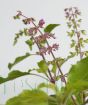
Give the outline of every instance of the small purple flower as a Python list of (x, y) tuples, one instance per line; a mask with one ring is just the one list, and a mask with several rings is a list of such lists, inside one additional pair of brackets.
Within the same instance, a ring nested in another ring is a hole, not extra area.
[(54, 34), (49, 33), (45, 33), (42, 35), (38, 35), (40, 36), (35, 37), (35, 41), (38, 43), (40, 43), (52, 37), (54, 40), (55, 38)]
[(56, 50), (58, 50), (59, 44), (53, 44), (52, 49), (53, 47), (54, 52)]
[(34, 28), (31, 28), (27, 31), (29, 31), (29, 35), (33, 35)]
[(44, 47), (41, 48), (39, 53), (42, 55), (43, 54), (49, 53), (47, 54), (49, 54), (53, 51), (54, 51), (58, 50), (58, 46), (60, 45), (56, 44), (53, 44), (52, 46)]
[(40, 55), (41, 55), (45, 54), (46, 56), (47, 48), (46, 47), (42, 47), (41, 49), (40, 47), (40, 53), (39, 51)]
[(38, 24), (40, 28), (43, 28), (43, 26), (45, 23), (45, 22), (42, 18), (39, 22), (39, 24)]
[(37, 27), (33, 27), (28, 30), (29, 34), (29, 35), (33, 35), (37, 33), (38, 28)]

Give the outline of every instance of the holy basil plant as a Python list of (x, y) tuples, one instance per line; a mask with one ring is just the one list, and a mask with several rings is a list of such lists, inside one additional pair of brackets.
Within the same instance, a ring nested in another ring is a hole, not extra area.
[[(85, 38), (86, 32), (84, 29), (80, 29), (80, 27), (82, 19), (80, 19), (80, 17), (81, 13), (77, 7), (70, 7), (72, 8), (68, 8), (64, 9), (66, 17), (67, 25), (69, 29), (70, 30), (66, 32), (71, 40), (71, 45), (70, 43), (71, 50), (66, 58), (60, 57), (56, 57), (54, 53), (56, 51), (58, 51), (60, 45), (57, 43), (53, 43), (52, 46), (49, 42), (49, 40), (55, 40), (56, 38), (54, 32), (53, 32), (56, 27), (60, 26), (60, 24), (50, 24), (46, 26), (44, 26), (45, 22), (43, 19), (39, 20), (38, 24), (35, 19), (31, 17), (27, 17), (20, 11), (16, 11), (18, 12), (16, 16), (14, 16), (14, 19), (22, 19), (22, 21), (26, 27), (18, 32), (15, 36), (14, 41), (14, 45), (16, 45), (19, 39), (19, 38), (23, 36), (28, 38), (25, 42), (29, 49), (29, 52), (16, 58), (13, 62), (8, 64), (8, 68), (11, 70), (7, 78), (0, 77), (0, 84), (9, 81), (16, 79), (16, 78), (28, 75), (30, 80), (30, 75), (38, 76), (48, 81), (47, 83), (42, 82), (35, 88), (30, 90), (25, 90), (17, 96), (14, 97), (10, 99), (6, 102), (6, 105), (18, 105), (16, 104), (23, 105), (86, 105), (88, 102), (88, 98), (87, 100), (88, 94), (88, 51), (84, 50), (84, 47), (87, 46), (88, 40), (87, 36)], [(38, 68), (31, 68), (26, 72), (22, 72), (22, 70), (13, 70), (14, 66), (31, 56), (40, 56), (41, 60), (37, 63)], [(65, 62), (66, 62), (71, 58), (78, 56), (80, 60), (70, 68), (66, 74), (63, 73), (61, 68)], [(50, 94), (46, 93), (43, 89), (48, 88), (52, 90), (54, 94)], [(53, 60), (47, 60), (45, 55), (52, 56)], [(59, 87), (58, 82), (59, 81), (63, 82), (63, 86)], [(38, 50), (34, 52), (32, 52), (33, 48), (35, 48), (36, 45), (38, 49)]]

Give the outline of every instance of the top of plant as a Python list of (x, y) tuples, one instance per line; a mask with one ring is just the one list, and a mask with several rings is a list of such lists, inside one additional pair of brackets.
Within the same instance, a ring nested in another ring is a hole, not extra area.
[[(7, 81), (15, 79), (22, 76), (29, 75), (33, 75), (38, 76), (48, 81), (48, 84), (43, 82), (44, 83), (39, 84), (36, 89), (30, 90), (25, 91), (16, 97), (13, 98), (8, 101), (7, 101), (6, 105), (18, 105), (16, 104), (23, 105), (70, 105), (83, 105), (88, 102), (85, 100), (88, 95), (88, 94), (86, 95), (88, 88), (88, 56), (88, 51), (85, 51), (84, 48), (87, 43), (88, 43), (88, 39), (84, 36), (86, 33), (86, 31), (81, 29), (81, 23), (82, 19), (80, 19), (80, 17), (81, 13), (77, 7), (69, 7), (71, 8), (67, 8), (64, 10), (65, 12), (67, 24), (69, 31), (67, 31), (67, 33), (71, 40), (71, 42), (70, 46), (72, 51), (70, 53), (66, 58), (58, 57), (55, 56), (54, 52), (58, 50), (60, 45), (57, 43), (53, 43), (52, 45), (47, 41), (50, 39), (56, 39), (55, 35), (52, 30), (61, 24), (50, 24), (45, 27), (45, 23), (44, 19), (40, 19), (37, 24), (35, 19), (31, 17), (27, 17), (20, 11), (18, 11), (16, 16), (14, 16), (14, 19), (22, 19), (22, 21), (27, 27), (17, 33), (14, 39), (14, 46), (18, 41), (19, 37), (23, 36), (23, 35), (28, 37), (28, 40), (25, 41), (25, 44), (28, 45), (29, 49), (29, 52), (28, 52), (22, 56), (17, 57), (13, 62), (8, 64), (8, 68), (11, 70), (15, 65), (21, 62), (27, 58), (31, 56), (41, 56), (41, 59), (38, 63), (37, 61), (38, 68), (32, 68), (27, 71), (28, 72), (24, 72), (17, 70), (13, 70), (13, 71), (9, 73), (7, 78), (0, 77), (0, 83), (3, 83)], [(62, 70), (61, 66), (67, 61), (71, 58), (75, 57), (73, 56), (79, 56), (80, 60), (80, 61), (76, 62), (78, 63), (73, 65), (72, 66), (68, 73), (66, 74), (63, 73)], [(52, 89), (55, 93), (54, 95), (49, 95), (42, 91), (41, 88), (48, 88)], [(60, 81), (64, 83), (64, 87), (63, 85), (60, 89), (57, 83), (58, 80), (62, 80)], [(52, 56), (53, 59), (50, 61), (46, 59), (46, 56), (47, 54)], [(33, 53), (30, 51), (34, 48), (35, 44), (37, 46), (38, 50)], [(39, 97), (35, 96), (38, 95)], [(42, 73), (43, 75), (40, 74)]]

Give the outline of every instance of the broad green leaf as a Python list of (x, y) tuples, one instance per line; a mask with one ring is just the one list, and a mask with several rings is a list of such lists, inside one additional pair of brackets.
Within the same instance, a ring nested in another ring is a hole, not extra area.
[(58, 103), (56, 95), (50, 95), (48, 101), (48, 105), (57, 105), (61, 105), (59, 104)]
[(71, 83), (73, 83), (77, 81), (83, 80), (84, 81), (88, 81), (88, 57), (85, 58), (80, 61), (75, 65), (72, 66), (69, 72), (68, 78), (68, 82)]
[(60, 24), (49, 24), (49, 25), (45, 27), (44, 32), (49, 32), (49, 33), (55, 28), (58, 26), (60, 26)]
[(28, 53), (25, 54), (25, 55), (18, 57), (17, 57), (13, 63), (9, 63), (8, 66), (9, 70), (10, 69), (14, 66), (19, 63), (31, 55)]
[(36, 90), (38, 89), (34, 90), (25, 90), (19, 95), (13, 98), (9, 99), (6, 103), (6, 105), (48, 105), (48, 95), (44, 92), (40, 90)]
[(1, 84), (8, 81), (13, 80), (17, 78), (22, 76), (29, 75), (29, 72), (23, 72), (16, 70), (11, 72), (7, 75), (9, 76), (5, 78), (1, 77), (0, 78), (0, 84)]
[(29, 40), (27, 40), (26, 43), (29, 47), (31, 51), (32, 49), (32, 47), (34, 43), (32, 39)]
[(48, 66), (44, 60), (40, 60), (42, 61), (38, 62), (39, 69), (38, 72), (42, 73), (46, 73), (48, 69)]
[(88, 89), (88, 57), (85, 58), (80, 61), (75, 65), (72, 66), (69, 72), (68, 77), (68, 84), (72, 86), (73, 87), (75, 88), (73, 89), (78, 89), (80, 92), (80, 89)]

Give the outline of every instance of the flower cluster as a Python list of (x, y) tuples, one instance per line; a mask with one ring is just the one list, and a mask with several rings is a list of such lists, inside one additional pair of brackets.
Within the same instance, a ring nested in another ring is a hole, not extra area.
[(23, 19), (23, 23), (25, 24), (29, 24), (33, 21), (35, 21), (35, 19), (33, 18), (26, 18), (28, 19)]
[(39, 53), (40, 55), (48, 53), (49, 54), (53, 51), (59, 50), (58, 49), (59, 45), (57, 44), (53, 44), (52, 46), (44, 47), (40, 48), (40, 52)]
[(72, 7), (70, 8), (66, 8), (64, 9), (66, 16), (66, 18), (70, 19), (69, 20), (73, 19), (74, 15), (76, 17), (79, 15), (81, 15), (81, 13), (78, 9), (77, 7)]
[(38, 24), (40, 28), (43, 28), (43, 26), (45, 23), (46, 22), (42, 19), (41, 19)]
[(38, 27), (33, 27), (28, 30), (29, 35), (33, 35), (37, 34)]
[(42, 35), (38, 35), (40, 36), (35, 37), (35, 41), (38, 43), (40, 43), (46, 40), (47, 39), (51, 38), (51, 37), (55, 39), (55, 38), (54, 34), (50, 33), (45, 33)]

